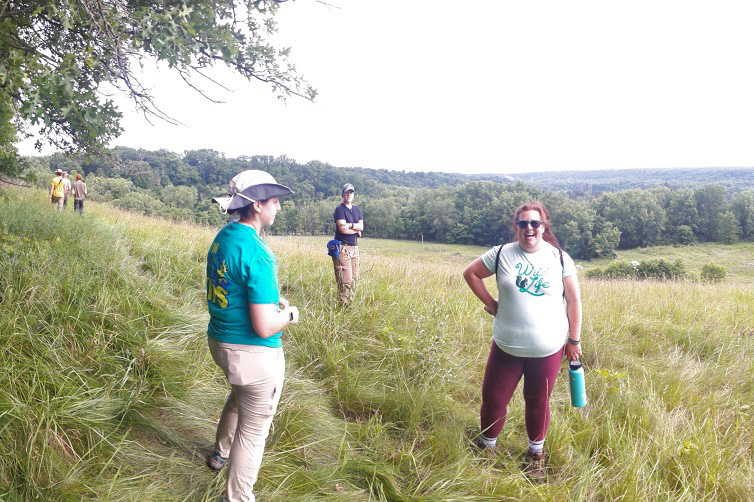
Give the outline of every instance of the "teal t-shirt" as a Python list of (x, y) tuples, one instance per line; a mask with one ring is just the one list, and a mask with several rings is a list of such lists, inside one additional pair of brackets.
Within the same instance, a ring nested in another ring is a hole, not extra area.
[(254, 331), (250, 318), (249, 303), (258, 304), (279, 304), (279, 294), (276, 257), (270, 248), (259, 236), (254, 228), (237, 222), (232, 222), (223, 227), (215, 238), (208, 253), (206, 286), (209, 314), (208, 335), (218, 341), (226, 343), (282, 347), (281, 332), (263, 339)]

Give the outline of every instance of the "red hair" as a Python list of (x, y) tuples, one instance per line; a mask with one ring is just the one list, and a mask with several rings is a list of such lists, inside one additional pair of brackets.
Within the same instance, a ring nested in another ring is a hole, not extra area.
[(542, 203), (538, 201), (532, 201), (518, 207), (514, 212), (513, 221), (512, 221), (514, 236), (515, 236), (514, 240), (517, 240), (517, 224), (520, 214), (525, 211), (538, 211), (543, 225), (544, 225), (544, 232), (542, 238), (547, 242), (558, 249), (561, 249), (560, 245), (556, 237), (552, 231), (552, 226), (549, 213)]

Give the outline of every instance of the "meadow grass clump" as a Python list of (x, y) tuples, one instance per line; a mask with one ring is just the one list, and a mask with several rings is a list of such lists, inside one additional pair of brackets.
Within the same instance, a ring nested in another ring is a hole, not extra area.
[[(287, 379), (255, 491), (259, 500), (311, 501), (648, 500), (751, 500), (754, 483), (754, 287), (737, 276), (724, 283), (582, 279), (584, 360), (589, 404), (583, 411), (570, 407), (566, 377), (559, 378), (553, 391), (551, 428), (547, 438), (548, 483), (534, 486), (520, 469), (526, 441), (521, 390), (514, 395), (496, 453), (486, 456), (470, 447), (478, 428), (482, 376), (490, 344), (491, 320), (460, 277), (464, 267), (484, 250), (480, 248), (362, 239), (362, 274), (352, 306), (338, 306), (332, 264), (325, 253), (324, 238), (269, 237), (278, 258), (281, 293), (302, 309), (301, 323), (284, 332)], [(84, 218), (51, 212), (41, 192), (9, 191), (0, 206), (0, 444), (0, 500), (216, 500), (223, 489), (223, 474), (211, 473), (203, 464), (228, 387), (207, 351), (204, 278), (207, 251), (216, 229), (155, 219), (92, 203)], [(682, 248), (693, 257), (696, 247)]]
[(155, 342), (163, 332), (185, 322), (170, 312), (172, 302), (164, 293), (165, 285), (146, 276), (141, 267), (142, 257), (130, 253), (131, 244), (118, 229), (99, 220), (52, 212), (44, 203), (22, 202), (14, 198), (0, 202), (0, 240), (3, 244), (0, 253), (0, 341), (3, 357), (0, 449), (5, 452), (0, 473), (1, 486), (23, 498), (55, 499), (99, 494), (97, 478), (120, 473), (125, 479), (137, 473), (126, 464), (113, 463), (111, 459), (120, 455), (131, 424), (144, 422), (140, 417), (157, 394), (183, 395), (185, 370), (164, 357), (164, 352)]

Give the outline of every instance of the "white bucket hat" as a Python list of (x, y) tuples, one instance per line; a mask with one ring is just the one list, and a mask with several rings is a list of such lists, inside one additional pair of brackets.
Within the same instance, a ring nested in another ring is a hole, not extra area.
[(256, 201), (262, 201), (270, 198), (294, 193), (291, 189), (276, 182), (273, 176), (266, 172), (259, 170), (247, 170), (238, 174), (231, 179), (229, 183), (229, 194), (215, 197), (211, 200), (217, 203), (224, 214), (244, 207)]

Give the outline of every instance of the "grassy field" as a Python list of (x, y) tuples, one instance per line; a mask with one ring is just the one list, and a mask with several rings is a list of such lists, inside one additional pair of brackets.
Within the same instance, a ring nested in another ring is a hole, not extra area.
[[(661, 246), (617, 251), (618, 259), (639, 261), (660, 258), (672, 262), (679, 258), (683, 261), (687, 271), (698, 277), (704, 264), (711, 263), (724, 266), (728, 273), (727, 282), (754, 284), (754, 242), (739, 242), (731, 245), (724, 245), (717, 243), (705, 243), (692, 246)], [(586, 270), (595, 267), (602, 267), (608, 264), (610, 260), (600, 259), (587, 262), (580, 262)]]
[[(691, 271), (717, 255), (733, 276), (721, 284), (582, 281), (585, 320), (583, 334), (589, 407), (583, 412), (570, 408), (566, 380), (559, 379), (553, 395), (551, 428), (545, 446), (549, 455), (549, 483), (533, 486), (521, 472), (519, 458), (526, 446), (521, 394), (516, 393), (495, 456), (480, 456), (469, 444), (478, 427), (481, 379), (489, 346), (491, 321), (460, 277), (463, 267), (482, 252), (482, 248), (363, 239), (362, 277), (354, 306), (346, 310), (334, 307), (335, 286), (324, 238), (277, 237), (268, 239), (279, 258), (281, 292), (302, 309), (302, 322), (284, 334), (288, 377), (256, 489), (259, 501), (684, 500), (754, 500), (754, 287), (746, 272), (752, 261), (752, 245), (656, 249), (622, 252), (622, 256), (682, 257)], [(41, 191), (0, 191), (0, 426), (0, 500), (218, 500), (224, 480), (202, 465), (228, 388), (206, 349), (203, 285), (206, 251), (216, 231), (203, 227), (170, 223), (90, 203), (85, 217), (51, 212)]]

